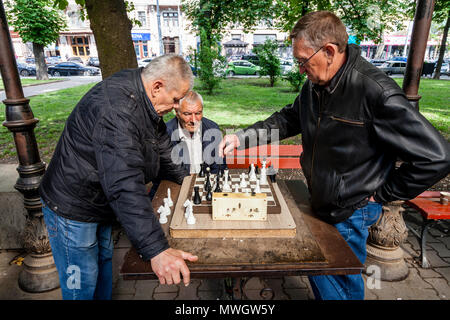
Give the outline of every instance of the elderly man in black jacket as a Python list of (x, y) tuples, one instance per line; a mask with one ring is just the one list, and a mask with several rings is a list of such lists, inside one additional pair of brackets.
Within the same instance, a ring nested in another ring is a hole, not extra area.
[(116, 218), (121, 224), (143, 260), (148, 261), (162, 284), (178, 284), (181, 280), (180, 272), (185, 285), (189, 285), (190, 275), (185, 260), (194, 261), (198, 258), (189, 253), (170, 248), (158, 221), (153, 213), (151, 202), (147, 194), (146, 184), (158, 176), (180, 183), (188, 173), (182, 167), (173, 163), (171, 157), (171, 145), (162, 116), (174, 108), (178, 108), (180, 99), (193, 87), (193, 76), (189, 66), (181, 56), (165, 55), (155, 59), (144, 68), (121, 71), (94, 86), (80, 101), (70, 115), (40, 187), (44, 216), (56, 265), (59, 273), (63, 299), (110, 299), (112, 291), (112, 257), (113, 245), (111, 237), (112, 223)]
[[(413, 198), (447, 175), (450, 170), (450, 145), (437, 131), (409, 102), (403, 92), (393, 80), (361, 57), (359, 47), (347, 44), (348, 40), (346, 29), (340, 19), (330, 12), (320, 11), (307, 14), (298, 21), (291, 32), (293, 43), (293, 55), (297, 59), (301, 73), (306, 73), (308, 79), (292, 105), (288, 105), (265, 120), (257, 123), (233, 135), (225, 136), (219, 148), (221, 154), (225, 154), (236, 147), (242, 148), (270, 142), (270, 131), (278, 130), (280, 140), (301, 133), (303, 150), (300, 160), (310, 194), (310, 201), (315, 214), (337, 228), (362, 263), (366, 260), (366, 241), (370, 225), (376, 222), (381, 213), (383, 203), (395, 200)], [(364, 299), (364, 283), (361, 275), (343, 276), (319, 276), (309, 277), (316, 299)], [(403, 163), (398, 169), (395, 164), (398, 157)]]

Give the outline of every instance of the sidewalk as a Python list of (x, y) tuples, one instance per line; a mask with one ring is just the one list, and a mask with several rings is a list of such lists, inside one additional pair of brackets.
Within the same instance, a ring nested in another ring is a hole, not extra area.
[[(371, 289), (366, 288), (366, 300), (450, 300), (450, 222), (441, 222), (434, 228), (430, 230), (427, 253), (432, 267), (428, 269), (424, 269), (419, 265), (418, 260), (420, 249), (418, 241), (411, 233), (402, 246), (409, 271), (408, 277), (404, 281), (391, 282), (381, 281), (379, 288)], [(114, 232), (115, 246), (115, 251), (113, 259), (113, 299), (118, 300), (218, 300), (227, 300), (231, 297), (225, 292), (224, 279), (193, 279), (188, 287), (181, 285), (159, 285), (158, 280), (147, 280), (125, 281), (118, 275), (123, 259), (130, 246), (129, 240), (119, 228)], [(288, 277), (266, 279), (250, 278), (243, 287), (244, 299), (263, 300), (260, 294), (262, 289), (269, 287), (273, 290), (275, 300), (312, 300), (313, 296), (307, 277), (303, 276), (286, 276)], [(0, 250), (0, 299), (61, 299), (61, 293), (59, 289), (44, 293), (34, 294), (23, 292), (18, 286), (18, 276), (23, 267), (9, 263), (20, 253), (16, 251)], [(403, 215), (408, 224), (418, 226), (419, 213), (409, 208)]]

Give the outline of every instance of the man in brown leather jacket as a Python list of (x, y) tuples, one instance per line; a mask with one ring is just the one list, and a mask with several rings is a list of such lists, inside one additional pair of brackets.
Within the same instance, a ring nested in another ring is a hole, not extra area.
[[(292, 30), (293, 54), (299, 65), (300, 73), (306, 73), (308, 79), (292, 105), (288, 105), (268, 118), (232, 135), (225, 136), (219, 147), (219, 154), (226, 154), (236, 147), (242, 149), (256, 145), (270, 143), (271, 136), (277, 136), (282, 139), (302, 133), (303, 152), (300, 161), (309, 188), (311, 205), (315, 214), (337, 228), (361, 262), (365, 263), (368, 229), (380, 216), (383, 203), (399, 199), (409, 199), (413, 198), (446, 176), (450, 170), (450, 145), (424, 117), (411, 105), (398, 85), (381, 71), (361, 57), (359, 47), (355, 45), (347, 45), (348, 37), (345, 26), (333, 13), (325, 11), (308, 13), (298, 21)], [(317, 299), (364, 299), (364, 283), (361, 274), (344, 276), (310, 276), (310, 282)], [(394, 167), (398, 158), (404, 163), (398, 168)], [(278, 129), (278, 135), (270, 133)]]

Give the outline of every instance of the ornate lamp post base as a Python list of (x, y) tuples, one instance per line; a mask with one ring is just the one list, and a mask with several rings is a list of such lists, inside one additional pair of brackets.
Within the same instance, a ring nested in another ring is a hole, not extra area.
[(403, 251), (400, 245), (408, 237), (408, 232), (402, 216), (403, 209), (402, 206), (403, 201), (394, 201), (383, 207), (383, 211), (380, 218), (369, 230), (369, 236), (366, 247), (367, 251), (366, 267), (373, 265), (379, 266), (380, 272), (380, 280), (389, 281), (400, 281), (406, 278), (409, 274), (409, 270), (403, 258)]
[(59, 288), (59, 279), (58, 275), (51, 252), (49, 253), (41, 254), (31, 253), (24, 258), (24, 270), (20, 273), (18, 282), (21, 289), (27, 292), (34, 293), (41, 293)]

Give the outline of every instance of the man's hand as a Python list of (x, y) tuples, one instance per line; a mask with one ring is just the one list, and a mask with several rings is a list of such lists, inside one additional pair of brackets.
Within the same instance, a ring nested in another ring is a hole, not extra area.
[(151, 265), (152, 269), (157, 276), (161, 284), (179, 284), (181, 280), (180, 273), (182, 274), (184, 284), (188, 287), (190, 280), (190, 272), (184, 260), (188, 260), (192, 262), (197, 261), (198, 257), (186, 252), (179, 250), (169, 248), (151, 259)]
[(225, 155), (229, 153), (234, 149), (240, 146), (240, 143), (238, 138), (236, 134), (233, 134), (229, 135), (225, 135), (218, 147), (219, 149), (219, 156), (223, 158), (224, 156)]

